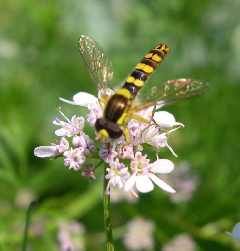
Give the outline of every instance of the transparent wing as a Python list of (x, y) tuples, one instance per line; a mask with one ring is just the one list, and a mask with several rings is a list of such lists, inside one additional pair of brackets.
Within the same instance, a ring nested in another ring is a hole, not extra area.
[(88, 69), (92, 79), (93, 80), (95, 84), (97, 84), (99, 89), (103, 89), (107, 88), (111, 81), (113, 76), (112, 64), (105, 54), (101, 48), (94, 39), (88, 36), (82, 35), (81, 36), (79, 40), (79, 49), (82, 57)]
[(144, 104), (135, 107), (134, 109), (138, 111), (146, 108), (150, 106), (157, 106), (155, 107), (160, 108), (163, 106), (176, 102), (180, 100), (185, 99), (202, 94), (206, 89), (207, 88), (207, 84), (196, 80), (181, 78), (183, 79), (170, 80), (158, 86), (155, 86), (151, 88), (149, 94), (147, 95), (142, 96), (142, 97)]

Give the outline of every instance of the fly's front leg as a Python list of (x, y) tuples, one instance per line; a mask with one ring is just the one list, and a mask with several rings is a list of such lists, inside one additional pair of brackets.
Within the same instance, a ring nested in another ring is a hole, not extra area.
[(134, 114), (126, 113), (126, 115), (125, 115), (123, 120), (120, 122), (124, 122), (122, 123), (121, 124), (121, 128), (126, 141), (126, 144), (130, 144), (132, 143), (131, 140), (131, 136), (129, 130), (127, 126), (130, 119), (133, 119), (139, 122), (140, 123), (149, 124), (150, 122), (150, 121), (143, 117), (137, 114)]
[[(132, 108), (128, 108), (122, 115), (118, 120), (117, 123), (121, 128), (127, 144), (130, 144), (131, 142), (131, 136), (128, 127), (127, 128), (128, 123), (131, 119), (135, 120), (140, 123), (148, 125), (152, 124), (151, 123), (152, 119), (148, 119), (139, 114)], [(139, 109), (139, 106), (135, 107), (138, 109)]]
[(128, 112), (124, 112), (120, 118), (118, 119), (117, 123), (121, 128), (123, 132), (123, 135), (127, 144), (130, 144), (131, 143), (131, 139), (128, 127), (127, 127), (129, 120)]

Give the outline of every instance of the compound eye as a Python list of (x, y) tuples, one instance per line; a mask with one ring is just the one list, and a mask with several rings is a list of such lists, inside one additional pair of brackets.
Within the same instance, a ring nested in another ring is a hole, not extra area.
[(99, 139), (105, 141), (109, 138), (116, 139), (122, 136), (123, 133), (121, 129), (117, 124), (103, 118), (100, 118), (99, 120), (98, 118), (95, 124), (96, 131), (98, 132), (97, 135), (97, 139)]
[(97, 119), (95, 125), (96, 130), (99, 131), (100, 131), (100, 130), (105, 128), (105, 123), (104, 119), (100, 118), (101, 119)]

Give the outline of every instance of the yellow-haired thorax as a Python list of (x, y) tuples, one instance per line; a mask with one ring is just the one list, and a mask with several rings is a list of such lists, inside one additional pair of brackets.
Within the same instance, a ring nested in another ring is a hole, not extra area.
[(106, 129), (102, 129), (98, 131), (97, 134), (97, 138), (96, 136), (97, 140), (99, 140), (103, 142), (107, 141), (109, 138), (109, 134)]

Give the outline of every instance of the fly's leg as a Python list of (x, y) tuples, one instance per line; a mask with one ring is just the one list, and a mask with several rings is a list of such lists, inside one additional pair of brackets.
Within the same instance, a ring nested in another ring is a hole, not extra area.
[(130, 119), (133, 119), (139, 122), (139, 123), (150, 124), (150, 121), (147, 119), (137, 114), (127, 114), (125, 117), (124, 122), (121, 126), (121, 128), (123, 132), (124, 137), (126, 141), (126, 145), (131, 144), (131, 138), (129, 130), (127, 126), (128, 123)]
[(136, 113), (131, 113), (133, 114), (129, 114), (129, 119), (133, 119), (141, 123), (148, 124), (151, 122), (149, 119), (147, 119), (140, 115)]
[[(153, 121), (153, 117), (156, 108), (154, 103), (152, 102), (147, 102), (144, 104), (139, 104), (135, 106), (132, 107), (129, 112), (129, 117), (136, 120), (141, 123), (150, 124), (155, 121)], [(148, 117), (149, 118), (144, 118), (143, 116), (139, 114), (140, 111), (147, 110), (145, 109), (150, 109), (152, 110), (148, 112), (150, 113)]]
[(151, 102), (146, 102), (142, 104), (137, 104), (132, 107), (131, 108), (131, 112), (135, 113), (138, 112), (142, 111), (143, 110), (147, 109), (151, 107), (154, 108), (156, 104), (157, 103), (153, 102), (149, 101)]
[(123, 130), (123, 134), (125, 138), (126, 142), (127, 145), (131, 143), (131, 140), (129, 130), (127, 127), (125, 127), (121, 130)]

